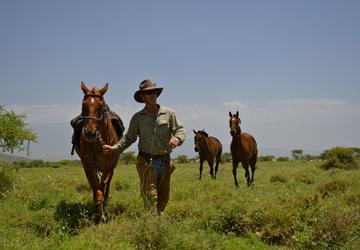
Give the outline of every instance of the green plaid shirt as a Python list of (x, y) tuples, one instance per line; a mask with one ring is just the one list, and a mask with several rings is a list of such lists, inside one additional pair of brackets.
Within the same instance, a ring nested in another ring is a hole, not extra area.
[(160, 106), (157, 116), (155, 116), (144, 108), (140, 111), (134, 114), (130, 121), (129, 129), (126, 134), (115, 146), (121, 152), (123, 151), (136, 141), (139, 136), (138, 150), (153, 155), (159, 155), (171, 153), (172, 149), (168, 145), (168, 144), (173, 135), (179, 140), (179, 145), (181, 145), (185, 138), (185, 129), (172, 110), (168, 108)]

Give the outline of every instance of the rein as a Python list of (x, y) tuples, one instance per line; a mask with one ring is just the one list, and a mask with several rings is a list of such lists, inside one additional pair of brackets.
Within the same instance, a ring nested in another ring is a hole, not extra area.
[(93, 119), (97, 121), (102, 121), (104, 118), (104, 113), (106, 112), (102, 112), (101, 117), (92, 116), (88, 115), (89, 116), (80, 115), (80, 118), (85, 119)]
[[(105, 101), (104, 104), (103, 103), (102, 108), (103, 112), (102, 112), (100, 117), (93, 116), (89, 115), (82, 115), (81, 113), (80, 118), (85, 119), (93, 119), (97, 121), (102, 121), (104, 118), (107, 112), (105, 111), (104, 113)], [(85, 95), (84, 96), (84, 100), (87, 97), (98, 97), (102, 99), (104, 98), (100, 95), (91, 94), (87, 94)]]

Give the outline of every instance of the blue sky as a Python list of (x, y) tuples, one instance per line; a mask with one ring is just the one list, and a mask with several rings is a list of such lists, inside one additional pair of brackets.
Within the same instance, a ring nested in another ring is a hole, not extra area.
[(69, 138), (72, 132), (67, 122), (80, 112), (81, 97), (80, 80), (84, 80), (89, 86), (101, 86), (107, 82), (111, 83), (106, 99), (110, 106), (123, 117), (126, 125), (133, 113), (143, 107), (133, 100), (133, 93), (137, 90), (139, 82), (147, 77), (154, 80), (164, 87), (159, 103), (174, 109), (187, 128), (187, 142), (174, 153), (195, 154), (192, 149), (192, 129), (204, 129), (221, 140), (226, 150), (231, 140), (228, 129), (228, 111), (239, 111), (243, 121), (243, 130), (253, 133), (263, 154), (282, 154), (298, 147), (310, 152), (319, 152), (333, 146), (359, 146), (360, 138), (357, 127), (360, 121), (360, 1), (126, 1), (11, 1), (5, 0), (0, 2), (0, 104), (28, 116), (29, 126), (39, 134), (39, 143), (32, 146), (32, 156), (53, 160), (69, 158)]

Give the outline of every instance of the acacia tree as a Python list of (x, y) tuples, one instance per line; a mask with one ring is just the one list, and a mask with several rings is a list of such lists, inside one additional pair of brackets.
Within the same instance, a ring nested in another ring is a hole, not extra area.
[(292, 155), (294, 160), (299, 160), (302, 156), (303, 150), (301, 149), (295, 149), (291, 151)]
[(13, 111), (7, 111), (4, 107), (0, 105), (0, 147), (3, 152), (9, 152), (13, 153), (15, 149), (22, 152), (25, 148), (23, 146), (25, 142), (37, 142), (37, 137), (36, 133), (27, 128), (27, 125), (25, 121), (26, 117), (25, 115), (18, 115)]

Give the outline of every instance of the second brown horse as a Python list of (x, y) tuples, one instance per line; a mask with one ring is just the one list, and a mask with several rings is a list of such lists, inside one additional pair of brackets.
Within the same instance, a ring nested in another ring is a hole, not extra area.
[[(256, 166), (258, 150), (257, 148), (257, 144), (254, 138), (251, 134), (246, 133), (242, 133), (240, 126), (241, 121), (239, 117), (239, 113), (237, 110), (236, 114), (229, 113), (230, 118), (229, 123), (230, 129), (230, 133), (232, 137), (231, 148), (230, 146), (231, 151), (233, 168), (233, 174), (236, 188), (238, 187), (238, 183), (236, 175), (237, 171), (238, 163), (241, 162), (243, 167), (245, 170), (245, 177), (247, 180), (247, 184), (248, 188), (254, 181), (254, 174)], [(252, 174), (250, 179), (249, 165), (251, 168)]]
[[(208, 135), (204, 130), (198, 131), (193, 130), (194, 134), (195, 134), (194, 138), (195, 148), (194, 147), (195, 152), (199, 152), (200, 160), (200, 174), (199, 179), (201, 180), (202, 177), (203, 163), (206, 159), (210, 167), (210, 174), (213, 179), (216, 179), (217, 172), (218, 170), (218, 166), (220, 162), (222, 153), (222, 145), (218, 139), (214, 137), (208, 136)], [(214, 158), (216, 159), (215, 172), (215, 174), (213, 168)]]

